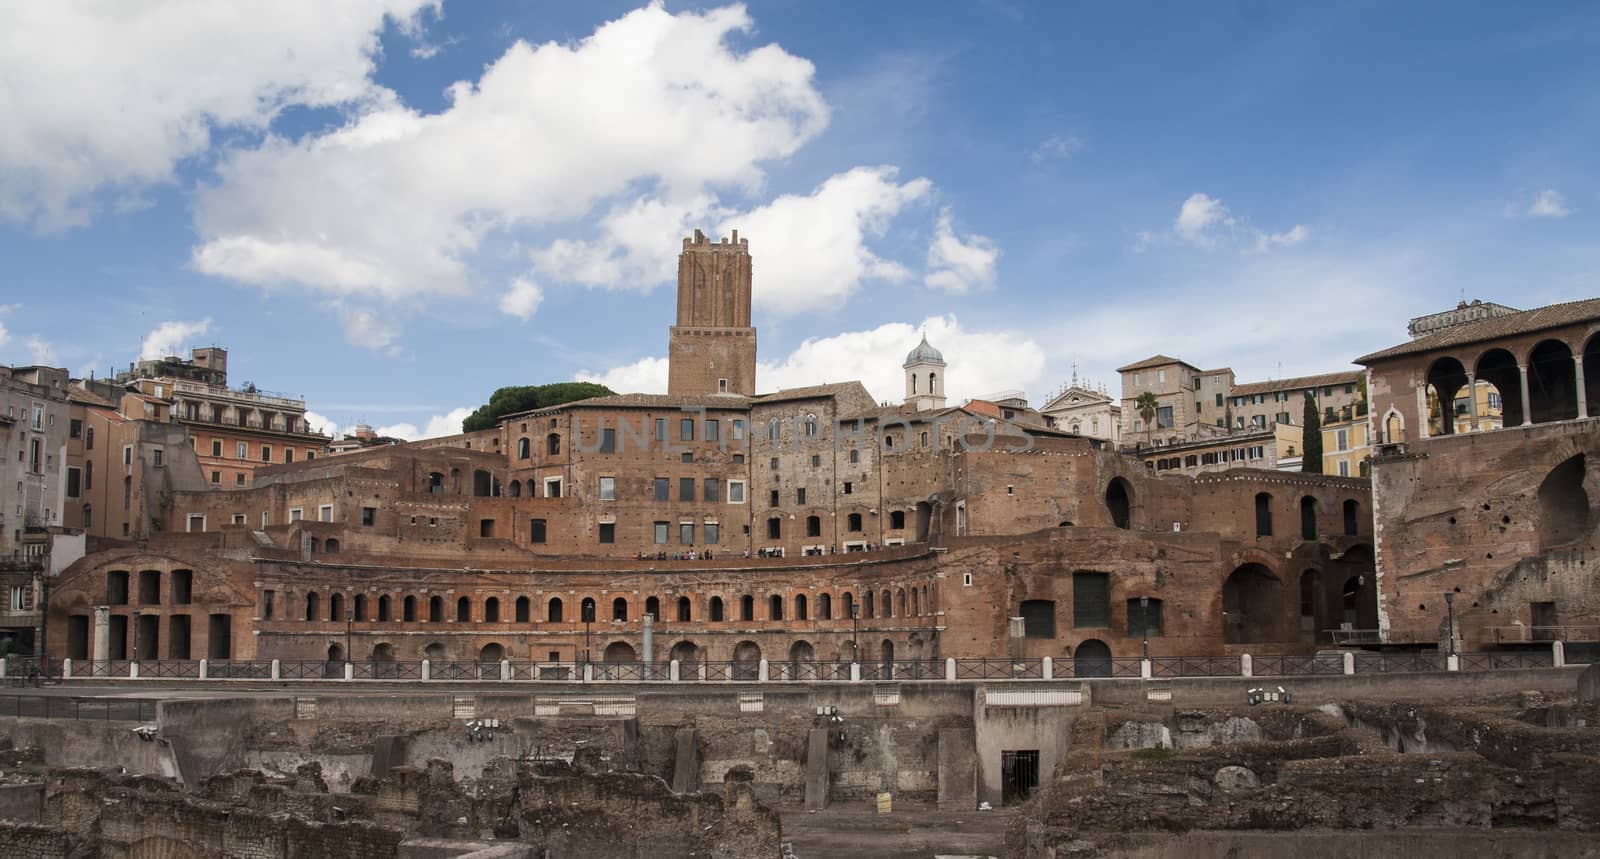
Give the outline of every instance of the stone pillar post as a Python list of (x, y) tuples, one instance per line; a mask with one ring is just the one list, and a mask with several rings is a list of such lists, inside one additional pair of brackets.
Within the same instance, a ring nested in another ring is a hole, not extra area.
[(1418, 418), (1417, 422), (1417, 439), (1425, 439), (1430, 437), (1430, 427), (1429, 423), (1426, 384), (1416, 390), (1417, 407), (1416, 412)]
[[(421, 660), (421, 680), (431, 680), (431, 665), (428, 659)], [(274, 677), (276, 677), (277, 669), (277, 664), (275, 659), (274, 664)]]
[(646, 666), (653, 665), (653, 626), (655, 619), (652, 614), (647, 613), (642, 616), (642, 651), (641, 655), (642, 661)]
[(759, 661), (758, 668), (758, 680), (763, 683), (769, 681), (769, 659), (763, 658)]
[(502, 659), (500, 665), (501, 679), (504, 681), (509, 681), (514, 679), (510, 661)]
[(1241, 676), (1247, 678), (1253, 677), (1252, 657), (1248, 654), (1243, 654), (1240, 656), (1241, 670)]
[(680, 675), (681, 665), (679, 660), (674, 659), (669, 661), (669, 668), (668, 677), (670, 681), (675, 682), (680, 681)]
[[(1476, 390), (1476, 380), (1474, 372), (1468, 372), (1466, 378), (1469, 403), (1469, 412), (1471, 423), (1471, 430), (1476, 432), (1479, 428), (1479, 411)], [(1460, 432), (1459, 426), (1456, 432)]]
[(957, 678), (957, 673), (956, 660), (952, 657), (945, 659), (945, 679), (948, 681), (955, 681)]
[(861, 667), (859, 662), (852, 662), (850, 669), (850, 682), (859, 682), (861, 679)]
[(587, 683), (593, 683), (593, 670), (592, 663), (586, 662), (584, 663), (582, 677), (582, 682)]
[(1558, 668), (1565, 667), (1564, 647), (1564, 643), (1560, 640), (1552, 642), (1552, 666)]
[(1454, 654), (1447, 655), (1446, 670), (1450, 672), (1459, 672), (1460, 668), (1460, 659), (1458, 655)]
[(1523, 417), (1522, 426), (1532, 425), (1528, 379), (1527, 364), (1518, 364), (1520, 387), (1520, 394)]
[(1586, 387), (1582, 353), (1574, 354), (1577, 407), (1577, 415), (1579, 419), (1585, 419), (1589, 417), (1587, 408)]
[(1354, 653), (1348, 652), (1342, 653), (1343, 669), (1343, 673), (1347, 675), (1354, 675), (1356, 666)]
[(1049, 680), (1053, 679), (1053, 659), (1049, 656), (1044, 656), (1042, 660), (1041, 678), (1045, 680)]
[(92, 656), (94, 662), (106, 662), (109, 658), (109, 624), (110, 610), (108, 606), (95, 606), (94, 611), (94, 644)]
[(198, 679), (204, 680), (208, 679), (209, 669), (209, 659), (200, 659), (198, 665)]
[(71, 679), (72, 675), (73, 660), (70, 658), (64, 658), (62, 661), (62, 679)]
[(346, 660), (343, 666), (343, 679), (346, 681), (352, 681), (354, 678), (354, 664)]
[[(281, 679), (281, 664), (279, 659), (272, 659), (270, 666), (269, 675), (270, 679), (276, 680)], [(424, 661), (424, 679), (427, 679), (426, 663)]]
[(1153, 678), (1153, 666), (1151, 660), (1147, 658), (1143, 658), (1140, 662), (1140, 675), (1142, 680), (1149, 680)]

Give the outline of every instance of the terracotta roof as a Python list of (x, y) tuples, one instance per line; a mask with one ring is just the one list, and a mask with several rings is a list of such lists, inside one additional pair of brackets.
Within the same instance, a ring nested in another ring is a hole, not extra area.
[(1355, 384), (1364, 374), (1360, 369), (1302, 377), (1296, 377), (1235, 385), (1229, 391), (1228, 396), (1245, 396), (1280, 391), (1313, 388), (1334, 385)]
[(757, 403), (766, 403), (792, 400), (820, 398), (834, 396), (847, 390), (861, 387), (859, 382), (851, 381), (849, 382), (831, 383), (787, 389), (783, 389), (767, 394), (759, 394), (752, 400)]
[(76, 387), (68, 388), (68, 401), (72, 402), (112, 409), (116, 408), (115, 404), (89, 391)]
[(1437, 333), (1414, 339), (1408, 342), (1357, 358), (1354, 363), (1368, 365), (1393, 358), (1549, 329), (1582, 322), (1600, 320), (1600, 299), (1587, 299), (1547, 306), (1453, 326)]
[(1128, 372), (1145, 368), (1176, 364), (1188, 366), (1199, 371), (1199, 368), (1187, 362), (1161, 354), (1157, 354), (1143, 360), (1123, 366), (1118, 368), (1116, 372)]
[(955, 412), (965, 411), (959, 407), (948, 407), (925, 410), (919, 410), (909, 405), (894, 405), (875, 408), (841, 417), (840, 421), (853, 421), (857, 420), (876, 421), (896, 420), (912, 423), (927, 421)]

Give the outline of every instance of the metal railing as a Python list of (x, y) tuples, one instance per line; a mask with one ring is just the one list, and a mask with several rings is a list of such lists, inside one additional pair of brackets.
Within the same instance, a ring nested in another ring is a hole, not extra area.
[(1164, 680), (1190, 678), (1301, 677), (1554, 668), (1565, 645), (1554, 643), (1548, 648), (1528, 648), (1455, 654), (1455, 658), (1439, 651), (1357, 651), (1231, 656), (1105, 656), (923, 659), (854, 663), (796, 660), (686, 661), (559, 663), (492, 661), (345, 662), (336, 660), (138, 660), (46, 660), (15, 658), (4, 660), (5, 678), (11, 685), (59, 679), (72, 681), (125, 680), (387, 681), (660, 683), (665, 682), (849, 682), (1059, 680), (1104, 678)]
[(1236, 677), (1242, 674), (1242, 661), (1235, 657), (1207, 656), (1209, 657), (1154, 657), (1150, 658), (1152, 678), (1191, 677)]
[(1496, 643), (1541, 643), (1557, 641), (1570, 642), (1591, 642), (1600, 641), (1600, 625), (1570, 625), (1532, 626), (1519, 624), (1487, 627), (1487, 631)]

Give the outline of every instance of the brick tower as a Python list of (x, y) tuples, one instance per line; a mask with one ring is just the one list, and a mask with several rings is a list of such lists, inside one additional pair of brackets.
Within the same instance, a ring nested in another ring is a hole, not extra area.
[(747, 239), (740, 239), (737, 232), (715, 243), (697, 229), (692, 238), (685, 238), (679, 260), (677, 319), (669, 334), (669, 394), (690, 396), (724, 394), (751, 396), (755, 393), (756, 333), (751, 324), (752, 265)]

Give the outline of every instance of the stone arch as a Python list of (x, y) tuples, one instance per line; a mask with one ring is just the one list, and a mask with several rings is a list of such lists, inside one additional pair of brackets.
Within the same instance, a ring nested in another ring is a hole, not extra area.
[(1578, 415), (1578, 397), (1575, 362), (1571, 348), (1562, 340), (1548, 339), (1537, 343), (1530, 352), (1527, 364), (1528, 396), (1532, 422), (1541, 423), (1575, 419)]
[(637, 653), (631, 644), (623, 641), (613, 641), (607, 645), (603, 653), (602, 661), (608, 663), (631, 663), (639, 661)]
[(425, 658), (432, 662), (442, 662), (449, 660), (449, 651), (446, 645), (441, 642), (436, 641), (425, 646), (423, 653)]
[(1073, 660), (1075, 677), (1112, 677), (1112, 651), (1104, 641), (1097, 639), (1089, 639), (1080, 643), (1074, 651)]
[(1433, 435), (1449, 435), (1459, 432), (1455, 403), (1460, 393), (1468, 384), (1467, 372), (1459, 360), (1451, 356), (1444, 356), (1435, 360), (1428, 369), (1425, 383), (1430, 410), (1437, 408), (1437, 414), (1430, 414), (1428, 420), (1429, 432)]
[(1589, 496), (1584, 486), (1586, 474), (1586, 455), (1580, 453), (1565, 460), (1550, 471), (1538, 487), (1539, 515), (1538, 532), (1541, 550), (1575, 543), (1587, 536), (1594, 526)]
[(512, 480), (509, 486), (509, 493), (511, 497), (520, 497), (522, 494), (522, 484), (520, 480)]
[(374, 646), (371, 655), (371, 661), (376, 662), (394, 662), (396, 657), (393, 644), (386, 642), (380, 642)]
[(1119, 476), (1110, 480), (1105, 493), (1105, 501), (1113, 526), (1126, 530), (1132, 529), (1133, 491), (1127, 480)]
[(1584, 385), (1585, 415), (1592, 417), (1600, 417), (1600, 332), (1588, 338), (1583, 347), (1582, 362), (1584, 373)]
[(792, 664), (815, 662), (815, 648), (806, 640), (797, 640), (790, 645), (789, 652), (789, 662)]
[(1225, 581), (1223, 589), (1223, 618), (1225, 643), (1234, 644), (1257, 643), (1283, 640), (1279, 606), (1281, 595), (1281, 581), (1271, 569), (1260, 563), (1247, 563), (1234, 570)]
[(506, 658), (506, 651), (503, 645), (491, 641), (480, 649), (478, 662), (483, 663), (498, 663)]
[(691, 640), (683, 640), (674, 644), (669, 651), (669, 660), (674, 660), (680, 662), (680, 671), (683, 665), (694, 665), (700, 661), (700, 648)]
[(1381, 425), (1383, 442), (1392, 444), (1406, 441), (1405, 419), (1403, 413), (1392, 405), (1385, 414)]
[(732, 652), (732, 675), (734, 680), (757, 680), (759, 675), (759, 664), (762, 658), (762, 652), (760, 647), (756, 642), (749, 640), (743, 640), (736, 644)]
[(1502, 348), (1493, 348), (1486, 351), (1478, 358), (1475, 368), (1475, 377), (1494, 386), (1500, 397), (1502, 408), (1502, 425), (1509, 427), (1526, 423), (1522, 406), (1523, 398), (1521, 375), (1516, 358), (1508, 351)]

